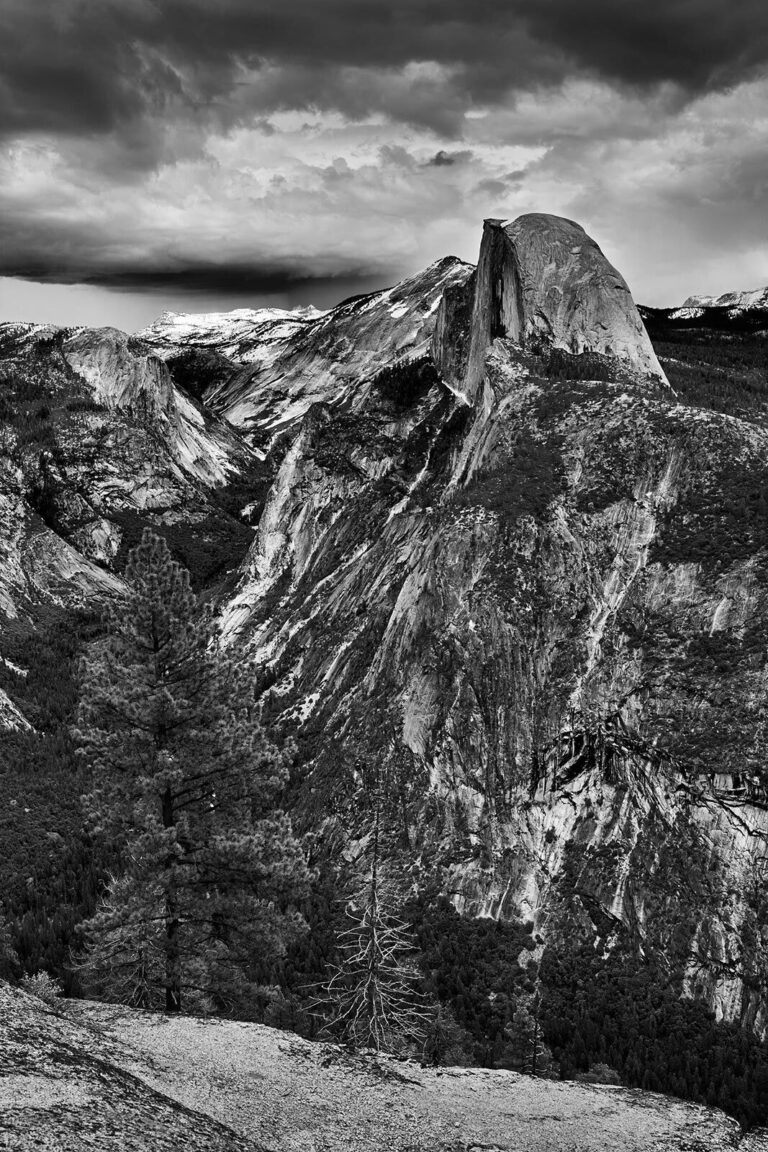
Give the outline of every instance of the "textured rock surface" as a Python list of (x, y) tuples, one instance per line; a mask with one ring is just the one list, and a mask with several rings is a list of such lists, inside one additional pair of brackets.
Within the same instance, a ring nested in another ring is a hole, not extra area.
[[(704, 997), (719, 1016), (765, 1028), (762, 855), (768, 820), (761, 764), (766, 753), (762, 712), (766, 668), (758, 653), (768, 613), (762, 578), (768, 543), (739, 493), (752, 491), (768, 456), (768, 433), (763, 427), (678, 404), (663, 380), (653, 381), (646, 336), (624, 356), (594, 353), (603, 378), (594, 379), (592, 359), (564, 352), (553, 376), (550, 344), (529, 342), (525, 307), (519, 331), (494, 335), (500, 297), (483, 289), (483, 256), (476, 276), (447, 290), (434, 336), (441, 373), (404, 408), (374, 389), (340, 410), (318, 405), (308, 413), (282, 462), (234, 597), (223, 609), (225, 635), (258, 655), (274, 683), (264, 696), (270, 716), (299, 732), (310, 770), (304, 813), (345, 811), (345, 836), (355, 829), (358, 781), (344, 763), (387, 750), (379, 717), (388, 715), (426, 782), (410, 795), (415, 870), (444, 868), (444, 888), (467, 913), (532, 921), (545, 943), (627, 929), (640, 945), (688, 970), (688, 989)], [(581, 349), (585, 327), (578, 266), (566, 261), (558, 296), (554, 272), (519, 298), (559, 301), (549, 314), (563, 344)], [(484, 241), (488, 267), (497, 241), (505, 254), (512, 240), (493, 226)], [(613, 275), (585, 237), (583, 243), (606, 277)], [(733, 521), (720, 518), (721, 500), (733, 509)], [(636, 322), (630, 297), (621, 314)]]
[(201, 1111), (190, 1110), (172, 1097), (151, 1087), (140, 1073), (134, 1074), (124, 1048), (46, 1008), (40, 1001), (0, 984), (0, 1147), (17, 1152), (44, 1149), (53, 1152), (175, 1152), (182, 1148), (191, 1152), (258, 1152), (262, 1146)]
[[(366, 383), (384, 364), (402, 358), (414, 358), (427, 350), (444, 288), (467, 281), (473, 268), (454, 258), (445, 258), (422, 273), (389, 289), (350, 300), (323, 314), (301, 316), (296, 313), (256, 314), (249, 332), (242, 326), (234, 343), (230, 338), (230, 322), (223, 316), (216, 336), (204, 317), (172, 317), (143, 331), (139, 335), (165, 357), (192, 342), (226, 351), (240, 367), (229, 380), (205, 393), (206, 404), (240, 429), (255, 433), (262, 444), (277, 433), (296, 424), (314, 402), (361, 404), (366, 394)], [(200, 337), (189, 335), (197, 326)]]
[(63, 341), (63, 355), (70, 365), (92, 388), (95, 400), (109, 408), (123, 410), (152, 429), (183, 472), (209, 484), (223, 483), (237, 468), (237, 461), (244, 451), (226, 425), (206, 418), (193, 402), (176, 388), (163, 361), (140, 345), (131, 349), (130, 338), (114, 328), (82, 331)]
[(307, 1152), (311, 1149), (339, 1152), (360, 1148), (390, 1152), (546, 1152), (688, 1152), (692, 1150), (762, 1152), (768, 1145), (758, 1133), (742, 1138), (735, 1123), (720, 1112), (641, 1092), (537, 1080), (507, 1072), (455, 1069), (426, 1069), (413, 1062), (351, 1055), (333, 1045), (313, 1044), (264, 1026), (188, 1018), (172, 1019), (80, 1002), (62, 1006), (64, 1015), (54, 1015), (31, 998), (0, 987), (0, 1133), (11, 1150), (41, 1147), (73, 1152), (88, 1148), (140, 1152), (169, 1149)]
[(119, 591), (121, 584), (114, 569), (145, 523), (162, 524), (191, 539), (244, 537), (239, 558), (251, 531), (222, 513), (215, 494), (223, 485), (258, 467), (260, 460), (230, 425), (205, 413), (173, 383), (164, 362), (114, 329), (74, 333), (32, 325), (0, 325), (0, 610), (10, 619), (28, 615), (43, 604), (75, 606)]
[[(476, 396), (489, 346), (496, 338), (505, 338), (528, 346), (544, 344), (576, 354), (591, 352), (617, 359), (622, 366), (643, 377), (666, 380), (624, 279), (609, 263), (598, 246), (578, 224), (563, 218), (540, 214), (528, 214), (507, 225), (501, 220), (486, 220), (476, 276), (464, 389), (470, 397)], [(456, 324), (440, 322), (448, 340), (437, 341), (436, 348), (443, 370), (456, 379), (454, 345)]]

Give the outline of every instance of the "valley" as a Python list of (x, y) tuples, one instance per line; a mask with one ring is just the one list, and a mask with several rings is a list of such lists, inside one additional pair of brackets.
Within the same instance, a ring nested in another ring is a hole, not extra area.
[[(351, 877), (363, 872), (371, 819), (364, 768), (377, 763), (393, 783), (385, 866), (419, 942), (425, 990), (450, 1009), (462, 1032), (462, 1061), (512, 1076), (520, 1057), (507, 1032), (516, 1007), (540, 997), (544, 1038), (560, 1075), (570, 1078), (607, 1065), (625, 1084), (721, 1107), (745, 1124), (768, 1124), (768, 989), (765, 864), (768, 812), (766, 693), (768, 622), (768, 434), (765, 318), (758, 308), (731, 315), (726, 304), (637, 311), (626, 283), (578, 224), (535, 215), (485, 223), (477, 267), (448, 256), (396, 287), (349, 300), (330, 310), (163, 317), (141, 333), (0, 325), (0, 708), (5, 862), (0, 868), (5, 914), (23, 968), (46, 968), (76, 994), (67, 951), (114, 861), (83, 834), (78, 798), (86, 784), (71, 742), (80, 652), (98, 638), (98, 604), (122, 594), (126, 557), (146, 526), (160, 534), (217, 616), (223, 646), (259, 668), (253, 692), (265, 727), (294, 750), (285, 802), (318, 876), (303, 910), (311, 933), (262, 976), (257, 1019), (314, 1035), (303, 989), (333, 957), (333, 910)], [(462, 954), (477, 955), (472, 977), (457, 978)]]

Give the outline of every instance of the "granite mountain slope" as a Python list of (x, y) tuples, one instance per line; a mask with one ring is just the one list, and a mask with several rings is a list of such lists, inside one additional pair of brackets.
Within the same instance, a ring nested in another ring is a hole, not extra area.
[(8, 618), (54, 598), (67, 605), (117, 591), (121, 559), (141, 522), (161, 527), (183, 560), (191, 538), (207, 558), (198, 578), (218, 597), (224, 639), (261, 661), (260, 699), (266, 719), (297, 739), (302, 764), (294, 788), (294, 816), (326, 854), (354, 859), (366, 840), (360, 762), (389, 761), (397, 784), (401, 844), (391, 861), (404, 889), (446, 893), (462, 912), (527, 924), (530, 930), (522, 970), (588, 945), (597, 962), (626, 948), (635, 966), (653, 962), (667, 985), (762, 1035), (766, 1030), (765, 845), (768, 823), (765, 770), (765, 649), (768, 636), (768, 425), (762, 413), (734, 414), (697, 405), (681, 394), (676, 364), (659, 362), (625, 283), (578, 224), (535, 214), (511, 223), (487, 221), (477, 269), (449, 257), (393, 289), (343, 303), (327, 313), (194, 319), (166, 316), (138, 337), (5, 326), (2, 602)]
[[(227, 319), (168, 314), (138, 335), (172, 364), (180, 349), (199, 348), (227, 357), (227, 366), (219, 358), (211, 385), (202, 392), (207, 406), (262, 444), (268, 445), (283, 431), (292, 427), (317, 402), (357, 407), (364, 402), (367, 384), (378, 368), (398, 358), (414, 358), (427, 351), (437, 311), (445, 288), (465, 282), (473, 268), (450, 256), (392, 288), (347, 300), (328, 312), (263, 310), (240, 320), (235, 340)], [(208, 370), (215, 368), (209, 359)]]
[(270, 675), (264, 703), (272, 717), (300, 735), (310, 778), (300, 802), (310, 822), (335, 807), (354, 829), (358, 781), (355, 758), (405, 755), (416, 768), (402, 811), (418, 880), (438, 871), (456, 906), (470, 913), (535, 923), (533, 954), (580, 934), (605, 942), (627, 933), (640, 951), (664, 957), (681, 988), (704, 998), (720, 1016), (765, 1029), (762, 859), (767, 826), (765, 785), (766, 477), (767, 428), (681, 403), (666, 381), (626, 289), (590, 240), (575, 253), (574, 224), (532, 216), (505, 228), (489, 222), (476, 272), (444, 292), (428, 361), (381, 373), (357, 390), (358, 403), (315, 404), (304, 418), (280, 467), (235, 594), (221, 610), (225, 637), (259, 655)]
[(7, 617), (29, 616), (37, 605), (55, 603), (69, 606), (120, 589), (116, 572), (144, 522), (183, 534), (199, 548), (216, 545), (224, 558), (239, 560), (251, 534), (245, 524), (223, 511), (215, 495), (242, 476), (259, 474), (264, 458), (249, 447), (229, 424), (214, 418), (174, 384), (166, 366), (145, 347), (113, 329), (69, 331), (30, 325), (0, 325), (3, 451), (0, 460), (0, 518), (3, 528), (3, 553), (0, 562), (0, 604)]

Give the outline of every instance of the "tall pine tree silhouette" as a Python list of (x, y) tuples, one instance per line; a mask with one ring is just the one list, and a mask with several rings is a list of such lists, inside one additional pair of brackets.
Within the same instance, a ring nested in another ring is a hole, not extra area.
[(83, 927), (84, 948), (80, 963), (84, 985), (102, 996), (177, 1012), (185, 1005), (232, 1009), (242, 999), (256, 968), (304, 926), (293, 905), (304, 893), (308, 878), (304, 856), (278, 800), (288, 774), (285, 758), (267, 739), (253, 707), (253, 669), (220, 647), (212, 613), (191, 591), (188, 572), (172, 560), (165, 541), (147, 529), (126, 567), (127, 599), (108, 603), (104, 610), (105, 638), (84, 660), (76, 739), (93, 776), (85, 802), (92, 833), (109, 838), (119, 851), (122, 866), (96, 913)]

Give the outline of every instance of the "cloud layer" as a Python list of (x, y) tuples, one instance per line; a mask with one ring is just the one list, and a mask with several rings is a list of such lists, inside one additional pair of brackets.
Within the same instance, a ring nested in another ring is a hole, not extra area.
[(57, 283), (94, 283), (122, 289), (258, 295), (328, 288), (337, 278), (347, 285), (395, 277), (448, 252), (473, 259), (481, 218), (536, 209), (573, 215), (589, 229), (648, 301), (767, 281), (765, 212), (768, 144), (768, 6), (755, 0), (645, 0), (473, 0), (186, 0), (4, 0), (0, 26), (0, 275)]

